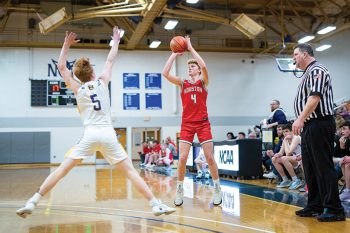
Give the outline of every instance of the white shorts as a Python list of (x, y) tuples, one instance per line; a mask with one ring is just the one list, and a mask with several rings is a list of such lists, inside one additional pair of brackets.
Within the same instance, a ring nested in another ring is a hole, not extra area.
[(115, 164), (127, 158), (127, 154), (123, 148), (118, 141), (116, 134), (114, 130), (111, 126), (89, 126), (85, 128), (83, 137), (80, 140), (77, 145), (72, 148), (67, 152), (66, 157), (74, 159), (84, 159), (88, 157), (93, 155), (96, 151), (100, 151), (106, 160), (111, 164)]

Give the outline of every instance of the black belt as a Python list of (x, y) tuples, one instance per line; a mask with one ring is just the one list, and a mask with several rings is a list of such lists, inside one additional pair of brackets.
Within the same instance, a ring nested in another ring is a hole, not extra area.
[(325, 121), (334, 120), (334, 116), (332, 115), (325, 115), (327, 116), (323, 116), (315, 118), (310, 118), (310, 119), (305, 121), (305, 124), (307, 124), (314, 121)]

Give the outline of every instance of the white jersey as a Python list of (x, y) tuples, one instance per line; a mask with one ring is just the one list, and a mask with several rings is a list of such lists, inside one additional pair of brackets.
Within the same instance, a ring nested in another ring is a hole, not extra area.
[(108, 88), (102, 80), (98, 79), (97, 80), (88, 82), (82, 85), (78, 90), (76, 97), (77, 102), (82, 121), (84, 126), (95, 125), (111, 125), (110, 101)]

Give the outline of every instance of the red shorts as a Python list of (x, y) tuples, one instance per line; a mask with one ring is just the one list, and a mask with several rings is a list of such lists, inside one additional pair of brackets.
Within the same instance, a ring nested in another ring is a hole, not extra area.
[(198, 139), (201, 145), (202, 144), (212, 141), (211, 126), (209, 120), (205, 120), (207, 121), (193, 122), (183, 122), (181, 126), (180, 139), (180, 141), (190, 144), (192, 144), (194, 137), (195, 134), (197, 134)]

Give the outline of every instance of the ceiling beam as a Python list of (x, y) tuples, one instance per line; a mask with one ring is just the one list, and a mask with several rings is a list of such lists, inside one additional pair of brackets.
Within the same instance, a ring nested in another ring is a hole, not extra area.
[(147, 6), (142, 20), (137, 26), (128, 43), (126, 47), (128, 49), (135, 49), (138, 44), (140, 41), (145, 35), (153, 25), (153, 22), (155, 18), (159, 15), (165, 6), (167, 2), (167, 0), (152, 0), (152, 2)]

